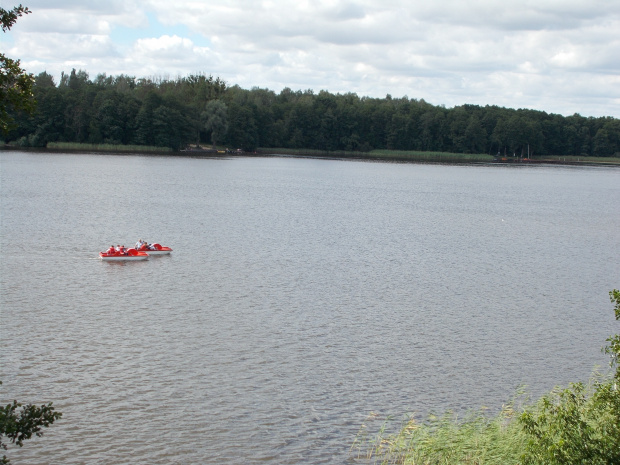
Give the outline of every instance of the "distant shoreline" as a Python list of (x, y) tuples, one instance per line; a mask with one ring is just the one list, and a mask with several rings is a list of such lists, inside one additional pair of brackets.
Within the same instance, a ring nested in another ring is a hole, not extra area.
[(538, 157), (530, 159), (517, 157), (496, 157), (489, 155), (466, 154), (435, 152), (413, 152), (381, 151), (381, 153), (369, 152), (324, 152), (297, 150), (275, 149), (259, 149), (257, 155), (272, 156), (280, 156), (304, 158), (339, 159), (351, 159), (377, 161), (390, 161), (420, 163), (418, 162), (439, 163), (464, 164), (492, 163), (503, 164), (544, 164), (567, 165), (609, 165), (616, 166), (620, 165), (620, 158), (616, 157), (553, 156)]
[(500, 157), (484, 154), (465, 154), (441, 152), (396, 151), (382, 150), (367, 152), (349, 152), (275, 148), (260, 148), (253, 152), (247, 152), (240, 150), (218, 149), (190, 149), (175, 151), (167, 148), (135, 146), (112, 146), (83, 144), (64, 147), (18, 147), (4, 144), (0, 146), (0, 150), (39, 153), (72, 153), (167, 156), (177, 156), (207, 158), (218, 158), (236, 156), (253, 157), (279, 157), (354, 160), (381, 161), (424, 163), (475, 164), (481, 163), (498, 164), (524, 164), (578, 165), (582, 166), (597, 165), (620, 166), (620, 157), (553, 156), (536, 157), (532, 158), (510, 157)]

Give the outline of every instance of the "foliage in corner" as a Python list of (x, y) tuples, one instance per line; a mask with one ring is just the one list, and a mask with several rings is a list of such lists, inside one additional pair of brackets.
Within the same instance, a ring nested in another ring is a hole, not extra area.
[[(418, 423), (411, 417), (394, 433), (387, 433), (387, 421), (374, 438), (367, 425), (363, 424), (350, 451), (357, 451), (357, 457), (385, 464), (406, 464), (519, 465), (601, 465), (620, 464), (620, 334), (607, 338), (608, 345), (602, 350), (611, 356), (611, 367), (616, 370), (606, 374), (594, 373), (588, 383), (572, 383), (566, 389), (556, 388), (532, 405), (522, 391), (494, 417), (488, 418), (483, 410), (460, 419), (449, 413), (439, 417), (431, 416), (424, 422)], [(609, 295), (615, 305), (615, 318), (620, 321), (620, 291), (614, 289)], [(376, 419), (374, 413), (365, 423)]]
[[(47, 428), (62, 417), (62, 413), (56, 412), (51, 402), (45, 405), (37, 406), (31, 404), (23, 405), (14, 400), (13, 403), (0, 407), (0, 449), (7, 450), (7, 441), (21, 447), (23, 446), (23, 441), (30, 439), (34, 435), (39, 437), (43, 435), (42, 428)], [(10, 460), (4, 455), (0, 460), (0, 464), (9, 464)]]
[[(606, 354), (610, 355), (611, 359), (610, 363), (612, 367), (616, 367), (615, 379), (616, 383), (620, 383), (620, 335), (616, 334), (608, 338), (607, 341), (610, 344), (603, 349)], [(620, 321), (620, 290), (615, 289), (609, 293), (611, 302), (615, 304), (614, 308), (616, 320)]]
[[(23, 111), (31, 115), (34, 111), (35, 105), (35, 99), (33, 93), (34, 76), (28, 73), (20, 67), (20, 61), (9, 58), (0, 52), (0, 131), (6, 135), (14, 125), (13, 119), (8, 112)], [(14, 25), (18, 17), (32, 12), (21, 4), (11, 10), (6, 10), (0, 7), (0, 19), (2, 31), (6, 32)]]
[[(525, 465), (541, 464), (558, 465), (580, 464), (602, 465), (620, 462), (620, 368), (618, 364), (620, 353), (620, 336), (617, 334), (606, 339), (610, 343), (602, 350), (611, 356), (611, 366), (616, 368), (614, 375), (606, 378), (599, 377), (587, 387), (582, 383), (572, 383), (567, 389), (555, 390), (545, 396), (532, 408), (528, 409), (521, 415), (519, 420), (528, 436), (528, 443), (521, 461)], [(611, 301), (615, 304), (615, 319), (620, 321), (620, 291), (614, 289), (610, 294)]]

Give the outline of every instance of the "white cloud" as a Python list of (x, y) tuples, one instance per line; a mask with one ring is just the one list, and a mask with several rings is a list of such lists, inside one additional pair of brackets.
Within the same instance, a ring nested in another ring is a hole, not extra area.
[[(178, 76), (202, 71), (206, 63), (213, 63), (219, 61), (217, 57), (209, 48), (196, 46), (190, 39), (165, 35), (158, 38), (139, 39), (121, 62), (114, 63), (116, 67), (123, 68), (124, 66), (141, 69), (142, 73), (128, 73), (139, 76), (158, 76), (162, 75), (174, 78)], [(183, 69), (187, 72), (178, 71)]]
[[(57, 63), (67, 61), (83, 60), (86, 64), (91, 59), (95, 58), (112, 57), (118, 54), (108, 36), (103, 35), (71, 34), (48, 33), (43, 36), (35, 33), (28, 33), (20, 37), (20, 42), (9, 53), (8, 55), (23, 56), (25, 60), (31, 60), (33, 56), (37, 60), (49, 63)], [(22, 53), (24, 48), (23, 43), (27, 44), (28, 49), (28, 53)]]
[(132, 52), (136, 56), (144, 59), (171, 60), (177, 60), (182, 59), (189, 54), (193, 53), (193, 44), (191, 40), (174, 36), (165, 35), (158, 38), (153, 38), (139, 39), (136, 43)]
[[(11, 55), (22, 58), (22, 64), (34, 73), (44, 70), (57, 74), (77, 63), (90, 73), (179, 76), (203, 71), (245, 88), (257, 86), (278, 91), (285, 87), (355, 93), (377, 97), (406, 95), (449, 106), (468, 103), (534, 108), (564, 114), (609, 115), (620, 116), (618, 76), (620, 72), (620, 2), (605, 0), (467, 0), (440, 0), (432, 2), (411, 2), (403, 0), (300, 0), (179, 0), (172, 5), (166, 0), (115, 0), (111, 2), (67, 0), (36, 0), (28, 4), (34, 13), (20, 19), (11, 34)], [(120, 30), (134, 32), (128, 43), (114, 42)]]

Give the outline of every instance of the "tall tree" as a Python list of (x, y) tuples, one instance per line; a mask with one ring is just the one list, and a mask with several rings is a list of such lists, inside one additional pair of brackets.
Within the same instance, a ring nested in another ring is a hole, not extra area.
[(142, 99), (142, 104), (137, 114), (135, 123), (136, 128), (133, 142), (140, 145), (155, 145), (154, 138), (154, 134), (155, 130), (153, 120), (153, 113), (162, 103), (162, 99), (158, 96), (154, 90), (149, 88), (146, 92), (146, 94)]
[(596, 133), (593, 139), (593, 151), (596, 156), (613, 156), (620, 152), (620, 120), (609, 119)]
[(484, 153), (486, 150), (486, 146), (487, 134), (486, 130), (476, 115), (471, 115), (469, 119), (467, 127), (464, 134), (464, 140), (465, 146), (470, 153)]
[[(21, 111), (25, 111), (31, 114), (34, 112), (35, 100), (32, 91), (34, 80), (34, 76), (28, 73), (20, 67), (20, 61), (9, 58), (0, 52), (0, 129), (5, 135), (12, 126), (14, 121), (8, 112)], [(2, 31), (5, 32), (9, 30), (22, 15), (32, 13), (29, 9), (21, 5), (10, 10), (6, 10), (0, 7), (0, 19)]]
[(241, 106), (233, 102), (228, 109), (230, 124), (230, 128), (226, 135), (226, 143), (230, 143), (235, 148), (241, 148), (246, 151), (250, 152), (256, 150), (259, 140), (259, 135), (255, 119), (250, 107), (246, 106)]
[(205, 121), (204, 125), (206, 130), (211, 132), (211, 139), (213, 148), (216, 148), (216, 143), (221, 140), (228, 130), (227, 105), (220, 100), (212, 100), (208, 102), (202, 115), (203, 120)]

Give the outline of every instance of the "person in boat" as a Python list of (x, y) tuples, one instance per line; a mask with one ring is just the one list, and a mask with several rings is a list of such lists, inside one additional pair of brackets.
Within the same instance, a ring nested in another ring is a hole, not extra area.
[(126, 249), (124, 245), (122, 245), (120, 249), (120, 252), (124, 255), (128, 255), (127, 249)]
[(117, 244), (116, 248), (115, 246), (115, 251), (118, 252), (120, 252), (121, 248), (120, 244)]
[(136, 250), (141, 250), (139, 249), (143, 246), (144, 242), (142, 239), (139, 239), (139, 240), (135, 245)]
[(111, 245), (110, 247), (105, 253), (109, 255), (113, 255), (116, 251), (114, 245)]

